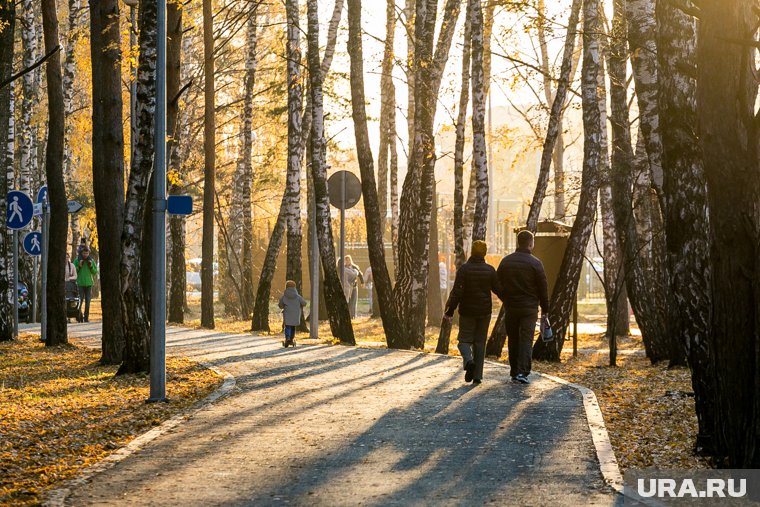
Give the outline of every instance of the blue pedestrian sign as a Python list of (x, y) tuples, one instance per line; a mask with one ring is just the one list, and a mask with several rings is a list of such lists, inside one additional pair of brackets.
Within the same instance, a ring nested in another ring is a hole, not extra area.
[(42, 204), (45, 200), (48, 200), (48, 189), (47, 185), (43, 185), (38, 191), (36, 201), (34, 201), (38, 204)]
[(170, 215), (176, 215), (183, 216), (192, 215), (193, 207), (192, 197), (188, 195), (170, 195), (167, 200), (167, 210)]
[(24, 228), (29, 224), (32, 219), (34, 210), (34, 205), (30, 197), (24, 192), (15, 190), (8, 192), (7, 197), (6, 224), (7, 228), (14, 230), (19, 230)]
[(29, 232), (24, 238), (23, 245), (25, 250), (29, 255), (33, 256), (37, 256), (41, 255), (42, 251), (42, 236), (40, 232)]

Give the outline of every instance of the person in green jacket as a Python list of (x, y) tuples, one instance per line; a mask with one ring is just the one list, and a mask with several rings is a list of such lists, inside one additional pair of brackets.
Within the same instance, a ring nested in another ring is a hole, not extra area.
[(81, 257), (76, 259), (75, 266), (77, 273), (77, 278), (76, 282), (79, 290), (80, 304), (84, 304), (83, 322), (89, 322), (89, 313), (92, 294), (92, 288), (94, 281), (94, 277), (98, 272), (97, 263), (89, 256), (90, 252), (89, 248), (85, 246), (81, 252)]

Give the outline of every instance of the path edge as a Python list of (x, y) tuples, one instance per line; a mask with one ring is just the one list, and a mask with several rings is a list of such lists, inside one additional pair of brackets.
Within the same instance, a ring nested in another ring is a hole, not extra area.
[(51, 490), (44, 494), (41, 504), (45, 507), (65, 507), (67, 499), (73, 489), (84, 485), (95, 476), (109, 469), (140, 450), (148, 444), (181, 424), (200, 411), (208, 407), (220, 399), (230, 394), (236, 386), (236, 379), (232, 374), (205, 361), (197, 362), (220, 376), (224, 379), (222, 385), (190, 408), (176, 415), (157, 426), (138, 436), (124, 446), (120, 448), (98, 462), (83, 469), (73, 478), (66, 481), (61, 486)]

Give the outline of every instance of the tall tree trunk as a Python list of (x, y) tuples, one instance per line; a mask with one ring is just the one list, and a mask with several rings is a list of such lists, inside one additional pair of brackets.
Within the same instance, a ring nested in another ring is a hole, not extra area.
[[(323, 80), (319, 55), (319, 25), (317, 0), (308, 0), (308, 61), (310, 89), (312, 100), (312, 128), (311, 143), (312, 175), (316, 205), (316, 225), (321, 261), (325, 273), (324, 292), (329, 314), (332, 334), (345, 344), (354, 345), (355, 340), (348, 307), (338, 275), (336, 264), (330, 219), (330, 205), (327, 190), (326, 165), (326, 141), (324, 135), (324, 117), (322, 84)], [(298, 0), (287, 0), (289, 9), (297, 15), (298, 11)], [(370, 185), (373, 191), (376, 184), (372, 181), (363, 183), (363, 191), (368, 190)]]
[[(183, 18), (183, 6), (177, 2), (169, 2), (167, 6), (167, 32), (168, 38), (167, 51), (167, 128), (169, 135), (167, 146), (169, 165), (169, 192), (176, 195), (181, 192), (181, 173), (182, 157), (179, 143), (182, 127), (180, 115), (180, 86), (182, 78)], [(171, 246), (168, 262), (169, 281), (168, 322), (183, 324), (186, 298), (185, 229), (185, 218), (181, 216), (169, 216), (169, 242)]]
[(697, 106), (709, 200), (712, 277), (710, 281), (712, 296), (711, 342), (714, 347), (713, 361), (716, 374), (717, 426), (720, 439), (719, 448), (728, 458), (727, 466), (734, 468), (757, 468), (760, 464), (760, 325), (758, 309), (760, 293), (758, 267), (760, 236), (760, 212), (757, 205), (760, 192), (760, 171), (758, 159), (758, 118), (755, 113), (757, 89), (754, 36), (757, 32), (755, 3), (749, 0), (729, 2), (710, 0), (698, 3), (703, 13), (699, 23), (698, 43)]
[(234, 266), (230, 273), (238, 276), (241, 286), (239, 297), (239, 311), (243, 319), (250, 319), (253, 305), (252, 254), (252, 198), (253, 164), (252, 160), (253, 144), (253, 105), (257, 60), (257, 15), (258, 5), (256, 5), (247, 22), (246, 35), (246, 53), (244, 87), (244, 101), (240, 156), (236, 166), (235, 180), (233, 184), (232, 213), (230, 217), (230, 235), (234, 254), (233, 258), (238, 265)]
[[(67, 343), (67, 331), (65, 293), (65, 266), (67, 254), (67, 201), (63, 175), (64, 123), (64, 108), (63, 89), (60, 53), (56, 52), (46, 63), (46, 78), (48, 102), (48, 132), (45, 163), (45, 169), (50, 199), (50, 224), (48, 248), (47, 291), (48, 309), (46, 346), (54, 346)], [(55, 0), (42, 0), (42, 12), (45, 54), (49, 54), (59, 45), (58, 24)]]
[(660, 133), (658, 110), (658, 78), (655, 10), (655, 0), (627, 0), (626, 13), (628, 24), (628, 37), (633, 75), (639, 111), (639, 119), (649, 160), (653, 184), (658, 194), (658, 198), (662, 200), (663, 173), (662, 168), (662, 144)]
[(380, 142), (378, 154), (378, 175), (377, 180), (378, 207), (381, 223), (381, 230), (384, 235), (388, 208), (388, 173), (390, 149), (390, 143), (396, 144), (396, 139), (390, 136), (389, 122), (395, 117), (393, 109), (395, 110), (395, 85), (393, 79), (394, 57), (394, 47), (396, 23), (396, 0), (386, 0), (386, 35), (384, 45), (384, 51), (381, 72), (381, 106), (380, 127)]
[(537, 341), (533, 350), (533, 358), (541, 360), (559, 361), (565, 335), (574, 303), (581, 270), (585, 258), (584, 253), (593, 228), (598, 198), (602, 152), (602, 128), (599, 103), (598, 82), (600, 55), (599, 35), (601, 31), (599, 0), (585, 0), (583, 12), (584, 23), (583, 36), (584, 50), (582, 72), (582, 93), (584, 136), (584, 157), (581, 190), (577, 213), (570, 236), (558, 279), (555, 284), (549, 311), (550, 320), (558, 332), (552, 342)]
[(714, 351), (710, 341), (711, 311), (711, 259), (709, 234), (710, 228), (706, 179), (698, 133), (698, 113), (696, 105), (696, 81), (683, 69), (696, 67), (697, 26), (695, 20), (667, 2), (658, 2), (656, 13), (657, 19), (658, 64), (662, 71), (659, 75), (659, 107), (663, 145), (664, 194), (668, 212), (665, 218), (665, 225), (671, 283), (681, 318), (680, 340), (686, 345), (695, 398), (695, 405), (699, 428), (695, 446), (698, 452), (712, 454), (717, 452), (715, 378), (712, 361)]
[[(266, 254), (255, 297), (252, 324), (252, 331), (269, 330), (268, 320), (272, 278), (275, 272), (276, 262), (283, 239), (288, 202), (284, 191), (276, 224), (271, 235)], [(337, 41), (337, 32), (341, 17), (344, 4), (344, 0), (336, 0), (328, 29), (327, 42), (322, 61), (320, 66), (323, 78), (327, 75), (331, 66)], [(309, 93), (303, 113), (301, 124), (302, 137), (301, 142), (302, 151), (306, 149), (313, 117), (312, 97)], [(326, 306), (320, 305), (320, 315)], [(320, 292), (321, 297), (324, 292)]]
[(430, 241), (428, 259), (429, 269), (427, 303), (427, 316), (428, 326), (440, 327), (443, 319), (443, 304), (440, 289), (440, 276), (438, 238), (438, 202), (435, 179), (433, 179), (433, 204), (431, 214)]
[(286, 1), (287, 23), (287, 50), (288, 108), (288, 149), (285, 198), (287, 235), (286, 278), (295, 281), (297, 289), (302, 293), (302, 233), (300, 213), (301, 145), (301, 119), (303, 103), (303, 92), (301, 84), (301, 60), (299, 15), (298, 2)]
[(464, 194), (463, 190), (464, 162), (464, 149), (466, 138), (466, 129), (467, 111), (470, 100), (469, 90), (470, 86), (470, 64), (472, 43), (471, 30), (471, 9), (468, 1), (466, 16), (463, 47), (461, 79), (461, 85), (457, 117), (455, 129), (456, 133), (454, 159), (454, 209), (453, 213), (455, 262), (458, 269), (466, 260), (464, 230)]
[(527, 222), (527, 228), (535, 233), (539, 219), (541, 208), (548, 184), (552, 160), (557, 145), (557, 141), (561, 134), (561, 121), (566, 101), (567, 93), (570, 87), (572, 79), (573, 59), (576, 38), (582, 0), (573, 0), (564, 47), (563, 55), (559, 79), (551, 108), (547, 130), (546, 139), (543, 146), (542, 155), (537, 185), (531, 204)]
[[(71, 147), (72, 131), (73, 133), (72, 117), (75, 110), (74, 98), (75, 94), (75, 87), (76, 67), (75, 54), (76, 46), (82, 34), (81, 20), (82, 14), (82, 0), (68, 0), (68, 23), (65, 48), (65, 56), (63, 70), (63, 80), (65, 115), (65, 128), (64, 165), (63, 171), (67, 192), (70, 196), (74, 191), (73, 181), (75, 164)], [(80, 236), (79, 220), (76, 214), (69, 215), (71, 241), (69, 245), (72, 258), (75, 254)]]
[(203, 0), (204, 81), (204, 162), (203, 223), (202, 242), (201, 283), (202, 287), (201, 302), (201, 326), (212, 330), (215, 326), (214, 311), (214, 226), (216, 161), (215, 108), (215, 65), (212, 0)]
[(415, 57), (416, 43), (416, 28), (417, 2), (424, 2), (427, 0), (405, 0), (404, 9), (405, 30), (407, 35), (407, 55), (406, 66), (407, 98), (407, 134), (408, 138), (407, 149), (407, 160), (412, 157), (415, 126), (416, 88), (416, 81), (417, 69)]
[[(38, 174), (38, 153), (37, 130), (33, 119), (39, 102), (39, 69), (25, 74), (22, 78), (22, 93), (19, 143), (20, 153), (18, 188), (28, 192), (32, 191), (32, 178)], [(30, 68), (39, 57), (38, 39), (37, 10), (38, 4), (32, 0), (21, 0), (21, 20), (22, 64), (23, 68)]]
[(427, 291), (429, 236), (432, 207), (432, 191), (436, 158), (433, 128), (437, 99), (441, 77), (453, 37), (453, 32), (461, 5), (458, 0), (448, 0), (444, 9), (444, 20), (435, 53), (433, 47), (437, 15), (437, 3), (433, 0), (419, 1), (416, 6), (415, 21), (415, 96), (413, 149), (410, 155), (408, 171), (404, 182), (401, 203), (399, 227), (399, 263), (397, 267), (397, 282), (394, 294), (399, 305), (399, 316), (406, 326), (407, 334), (403, 348), (413, 347), (422, 348), (424, 344), (426, 295)]
[(143, 239), (143, 220), (148, 192), (148, 185), (152, 171), (155, 151), (154, 138), (154, 119), (156, 107), (156, 88), (155, 81), (156, 65), (157, 19), (156, 2), (149, 0), (141, 0), (139, 8), (139, 58), (137, 71), (136, 136), (126, 194), (121, 242), (121, 288), (122, 324), (125, 340), (124, 358), (117, 374), (149, 372), (149, 338), (150, 314), (145, 302), (141, 285), (141, 258)]
[(472, 170), (477, 182), (476, 193), (476, 203), (473, 224), (473, 240), (486, 240), (489, 196), (488, 179), (488, 163), (485, 136), (485, 120), (486, 98), (484, 87), (483, 54), (483, 16), (480, 0), (468, 0), (468, 9), (471, 15), (472, 57), (472, 101), (473, 113), (472, 117), (473, 133), (473, 151)]
[[(7, 209), (6, 197), (10, 181), (7, 175), (12, 174), (13, 166), (13, 150), (8, 151), (8, 146), (14, 145), (14, 122), (12, 105), (13, 101), (11, 85), (0, 88), (0, 159), (6, 167), (6, 174), (0, 174), (0, 205), (3, 209)], [(4, 229), (0, 234), (0, 342), (13, 340), (14, 326), (12, 316), (13, 308), (12, 297), (15, 297), (15, 290), (9, 282), (12, 276), (8, 257), (11, 236)], [(4, 81), (12, 77), (14, 56), (16, 12), (15, 0), (0, 0), (0, 57), (0, 81)]]
[(122, 224), (124, 213), (124, 201), (113, 196), (124, 196), (124, 144), (122, 110), (121, 60), (118, 0), (90, 0), (90, 30), (92, 69), (92, 82), (99, 85), (93, 87), (93, 108), (92, 112), (93, 132), (93, 191), (95, 199), (100, 258), (101, 302), (103, 317), (102, 351), (101, 364), (120, 364), (125, 344), (122, 323), (121, 293), (119, 272), (120, 266)]
[[(363, 62), (363, 48), (361, 22), (361, 0), (348, 0), (348, 11), (349, 29), (348, 50), (350, 58), (351, 99), (358, 158), (361, 175), (367, 233), (367, 240), (374, 283), (380, 304), (380, 312), (386, 337), (386, 342), (389, 348), (395, 347), (402, 337), (402, 324), (398, 318), (396, 304), (393, 297), (393, 287), (386, 263), (383, 236), (383, 221), (379, 212), (378, 197), (374, 178), (373, 157), (370, 144), (365, 106), (366, 99), (364, 85)], [(312, 32), (310, 27), (310, 37)]]
[(269, 309), (272, 280), (276, 269), (277, 257), (281, 247), (286, 226), (286, 205), (285, 207), (286, 195), (283, 196), (279, 212), (273, 229), (270, 238), (259, 278), (259, 283), (257, 289), (252, 319), (251, 331), (270, 331), (269, 322)]

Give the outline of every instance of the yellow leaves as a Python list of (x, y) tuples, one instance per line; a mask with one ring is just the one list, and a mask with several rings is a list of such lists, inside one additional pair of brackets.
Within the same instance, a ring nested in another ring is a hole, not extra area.
[(144, 404), (149, 388), (148, 376), (114, 377), (116, 367), (99, 366), (99, 351), (71, 346), (48, 349), (33, 335), (22, 335), (17, 342), (0, 343), (0, 504), (38, 505), (40, 494), (60, 481), (71, 478), (82, 468), (92, 464), (128, 442), (136, 436), (185, 409), (205, 396), (219, 384), (220, 380), (214, 373), (188, 360), (173, 358), (167, 359), (167, 373), (172, 404)]
[(182, 178), (180, 173), (177, 170), (173, 169), (167, 172), (167, 178), (170, 186), (182, 186)]

